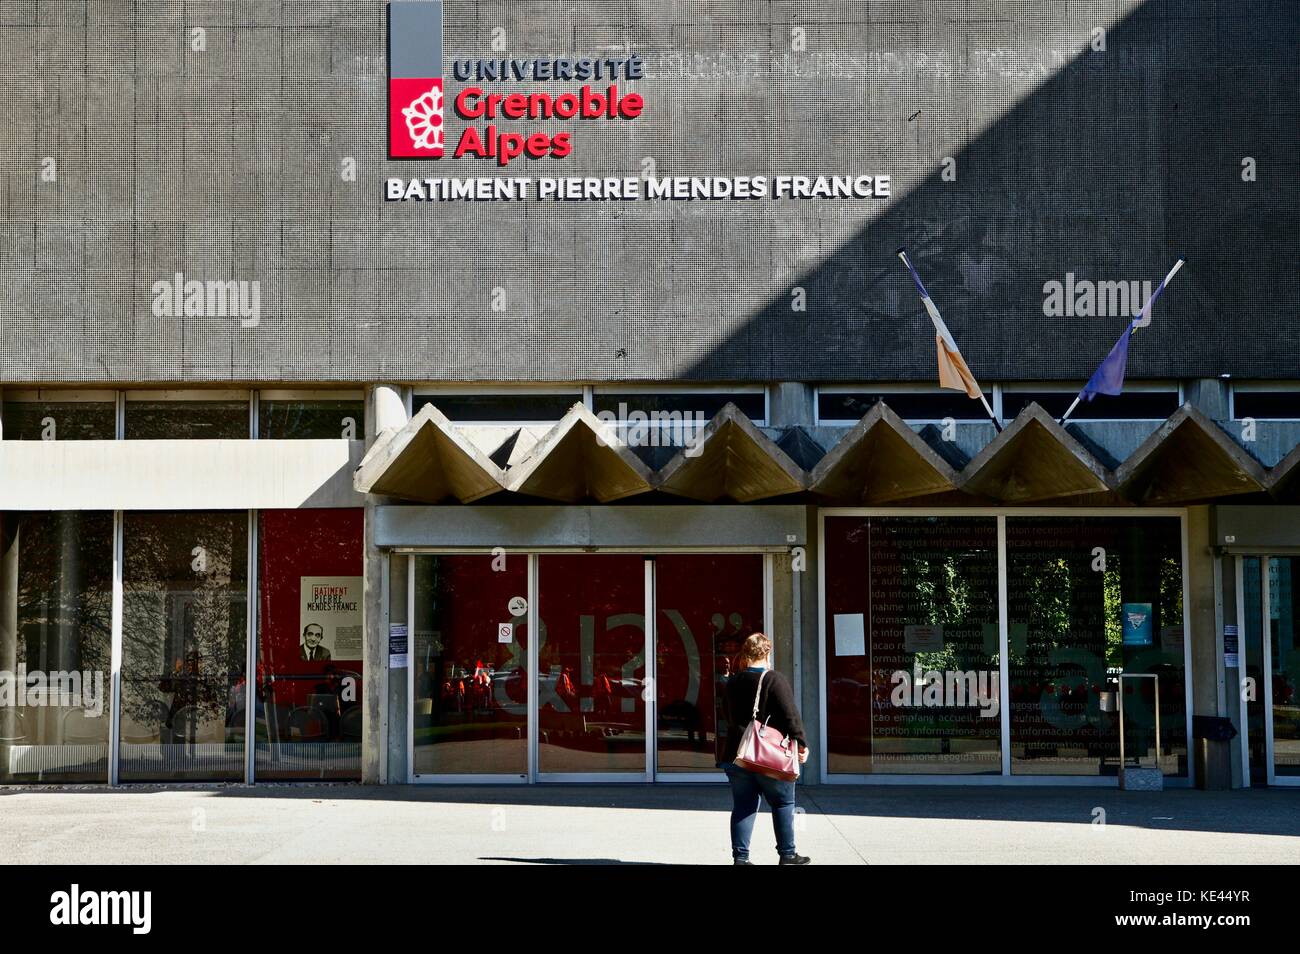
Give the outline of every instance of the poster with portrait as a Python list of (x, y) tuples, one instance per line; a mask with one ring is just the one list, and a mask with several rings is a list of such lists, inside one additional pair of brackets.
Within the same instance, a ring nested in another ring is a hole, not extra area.
[(334, 577), (303, 576), (300, 580), (299, 657), (302, 661), (358, 660), (362, 658), (362, 602), (363, 576)]

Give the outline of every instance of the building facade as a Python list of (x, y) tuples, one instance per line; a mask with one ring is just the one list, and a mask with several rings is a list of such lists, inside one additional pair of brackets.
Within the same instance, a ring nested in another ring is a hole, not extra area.
[[(812, 743), (811, 782), (1115, 785), (1122, 764), (1157, 769), (1169, 785), (1290, 785), (1300, 778), (1300, 670), (1291, 574), (1300, 553), (1300, 372), (1286, 315), (1298, 302), (1293, 62), (1300, 19), (1282, 6), (1139, 0), (1057, 3), (770, 0), (515, 3), (502, 0), (29, 1), (0, 9), (4, 192), (0, 302), (0, 784), (351, 780), (370, 782), (720, 781), (721, 686), (745, 635), (767, 632), (798, 693)], [(907, 246), (989, 403), (937, 386), (935, 330), (894, 250)], [(1188, 263), (1132, 338), (1123, 393), (1070, 404), (1178, 256)]]

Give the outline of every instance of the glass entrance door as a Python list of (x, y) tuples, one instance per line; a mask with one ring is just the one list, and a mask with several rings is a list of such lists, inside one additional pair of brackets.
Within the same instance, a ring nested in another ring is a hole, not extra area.
[[(543, 554), (415, 554), (401, 564), (409, 622), (410, 778), (421, 782), (722, 780), (716, 764), (727, 730), (719, 689), (744, 638), (771, 625), (766, 559), (762, 553), (688, 554), (547, 553)], [(407, 635), (405, 622), (393, 629), (400, 641)]]
[(617, 554), (545, 554), (537, 556), (537, 775), (542, 780), (650, 780), (648, 707), (647, 698), (647, 617), (649, 562), (641, 556)]
[(527, 557), (482, 555), (418, 555), (411, 558), (410, 706), (412, 777), (440, 777), (458, 780), (524, 780), (529, 776), (528, 692)]
[(746, 636), (765, 630), (764, 559), (761, 554), (682, 554), (657, 556), (654, 561), (655, 623), (656, 776), (713, 775), (728, 728), (721, 704), (721, 687), (730, 673), (730, 665)]
[(1251, 780), (1258, 783), (1262, 774), (1269, 785), (1300, 785), (1300, 654), (1295, 641), (1300, 622), (1300, 610), (1294, 598), (1294, 582), (1300, 569), (1300, 557), (1243, 557), (1243, 632), (1241, 642), (1243, 672), (1256, 679), (1255, 703), (1247, 702), (1249, 767)]
[(1265, 697), (1269, 744), (1269, 784), (1300, 784), (1300, 698), (1297, 694), (1300, 659), (1296, 646), (1296, 632), (1300, 617), (1294, 597), (1293, 582), (1300, 567), (1300, 559), (1289, 557), (1269, 557), (1263, 613), (1265, 624), (1264, 666), (1266, 675)]

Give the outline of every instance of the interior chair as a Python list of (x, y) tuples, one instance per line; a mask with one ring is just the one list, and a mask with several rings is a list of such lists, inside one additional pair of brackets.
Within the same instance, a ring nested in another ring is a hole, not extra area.
[(106, 713), (102, 713), (97, 716), (91, 716), (84, 708), (72, 708), (63, 712), (61, 719), (61, 730), (60, 737), (65, 745), (85, 745), (106, 744), (109, 739), (109, 720)]
[(296, 742), (318, 742), (327, 741), (329, 737), (329, 724), (323, 713), (318, 709), (310, 707), (296, 707), (289, 712), (288, 723), (289, 729), (288, 740)]

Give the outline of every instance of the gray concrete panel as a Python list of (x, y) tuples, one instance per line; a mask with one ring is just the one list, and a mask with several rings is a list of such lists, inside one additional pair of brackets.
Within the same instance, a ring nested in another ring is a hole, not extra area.
[[(1126, 316), (1045, 316), (1047, 281), (1158, 281), (1179, 253), (1189, 261), (1130, 350), (1130, 377), (1297, 377), (1293, 332), (1283, 319), (1300, 301), (1294, 230), (1300, 205), (1293, 77), (1300, 22), (1287, 4), (1211, 4), (1179, 0), (1040, 0), (978, 4), (963, 0), (745, 0), (610, 2), (591, 0), (446, 0), (444, 58), (642, 55), (645, 115), (629, 123), (507, 122), (513, 130), (573, 128), (576, 152), (565, 160), (387, 162), (387, 7), (379, 0), (241, 0), (236, 4), (154, 0), (0, 4), (0, 380), (25, 381), (705, 380), (933, 380), (932, 329), (893, 250), (906, 245), (980, 380), (1084, 379), (1120, 333)], [(673, 203), (383, 203), (387, 176), (638, 175), (649, 158), (660, 175), (891, 174), (892, 199)], [(180, 271), (190, 279), (260, 281), (263, 319), (253, 328), (226, 317), (155, 317), (151, 285)], [(579, 84), (542, 82), (517, 87), (559, 93)], [(807, 311), (791, 310), (794, 290), (806, 293)], [(451, 118), (448, 140), (458, 140), (465, 121)]]

